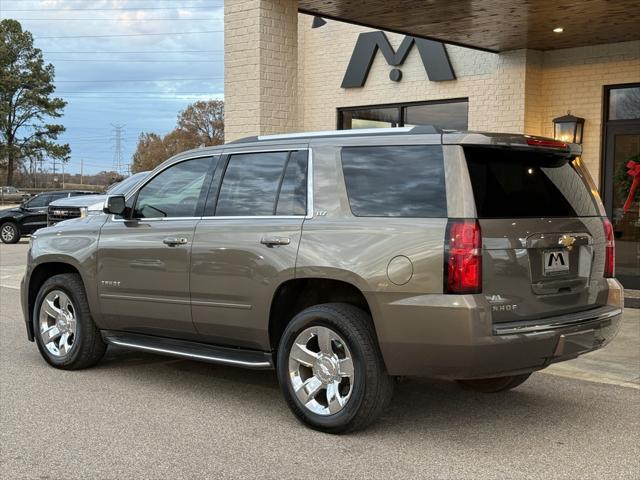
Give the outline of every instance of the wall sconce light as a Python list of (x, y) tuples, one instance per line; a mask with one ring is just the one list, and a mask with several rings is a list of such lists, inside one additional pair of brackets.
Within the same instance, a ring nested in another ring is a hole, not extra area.
[(323, 26), (327, 23), (322, 17), (318, 16), (314, 16), (313, 18), (312, 27), (311, 26), (312, 29), (319, 28)]
[(584, 118), (573, 116), (568, 111), (566, 115), (553, 119), (554, 129), (554, 138), (557, 140), (570, 143), (582, 144), (583, 138), (583, 132), (585, 119)]

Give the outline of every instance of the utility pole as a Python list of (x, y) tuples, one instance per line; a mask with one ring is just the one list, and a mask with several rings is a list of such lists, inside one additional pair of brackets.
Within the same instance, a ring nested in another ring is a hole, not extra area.
[(113, 128), (113, 135), (114, 149), (113, 170), (119, 175), (123, 175), (124, 171), (123, 156), (124, 128), (125, 124), (111, 124)]
[(80, 181), (81, 186), (83, 183), (83, 158), (80, 159), (81, 164)]
[[(38, 160), (40, 164), (39, 171), (39, 176), (40, 186), (42, 186), (43, 182), (43, 168), (44, 158), (41, 156)], [(36, 189), (38, 187), (37, 183), (36, 185)]]

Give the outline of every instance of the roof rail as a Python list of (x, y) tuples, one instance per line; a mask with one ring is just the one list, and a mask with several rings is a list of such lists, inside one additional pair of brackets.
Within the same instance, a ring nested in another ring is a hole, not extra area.
[(235, 143), (243, 143), (270, 140), (279, 140), (316, 137), (353, 136), (380, 134), (430, 134), (443, 133), (440, 129), (430, 125), (416, 125), (418, 126), (407, 127), (385, 128), (352, 129), (346, 130), (334, 130), (320, 131), (302, 132), (253, 136), (247, 137), (229, 142), (230, 144)]
[(379, 134), (399, 134), (408, 133), (417, 134), (440, 133), (435, 127), (428, 125), (419, 125), (421, 126), (388, 128), (377, 128), (359, 129), (339, 130), (316, 131), (269, 135), (257, 136), (258, 140), (267, 140), (288, 139), (333, 136), (349, 136)]

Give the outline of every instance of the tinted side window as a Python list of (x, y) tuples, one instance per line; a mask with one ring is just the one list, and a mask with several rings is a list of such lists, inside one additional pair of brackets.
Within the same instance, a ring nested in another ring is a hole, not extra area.
[(278, 197), (276, 215), (306, 215), (307, 185), (307, 151), (292, 151), (287, 164)]
[(40, 194), (28, 202), (27, 207), (30, 208), (37, 208), (46, 206), (52, 201), (51, 194)]
[[(61, 193), (57, 193), (51, 194), (51, 196), (48, 203), (50, 203), (56, 200), (58, 200), (64, 198), (68, 198), (69, 196), (69, 194), (65, 192)], [(77, 193), (71, 193), (71, 196), (77, 195)]]
[(211, 164), (212, 158), (197, 158), (199, 159), (188, 160), (174, 165), (166, 169), (157, 175), (141, 188), (138, 194), (134, 210), (134, 218), (190, 217), (196, 216), (199, 202), (204, 182)]
[(426, 217), (447, 217), (443, 156), (441, 146), (385, 146), (383, 147), (346, 147), (342, 149), (342, 160), (344, 176), (351, 209), (355, 216)]
[(289, 156), (289, 152), (263, 152), (257, 153), (231, 155), (221, 186), (216, 209), (216, 216), (267, 216), (274, 215), (277, 196), (281, 183), (285, 165)]

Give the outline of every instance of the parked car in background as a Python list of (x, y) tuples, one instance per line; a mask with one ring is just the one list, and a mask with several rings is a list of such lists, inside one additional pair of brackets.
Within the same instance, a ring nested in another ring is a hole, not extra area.
[(247, 368), (275, 368), (286, 403), (302, 422), (321, 431), (336, 433), (362, 428), (376, 418), (390, 401), (396, 376), (419, 375), (455, 379), (467, 389), (489, 393), (518, 388), (533, 372), (605, 346), (616, 336), (622, 313), (622, 288), (614, 276), (614, 232), (588, 173), (579, 159), (580, 146), (544, 138), (496, 133), (443, 133), (424, 127), (258, 136), (220, 146), (189, 151), (164, 162), (127, 195), (109, 195), (104, 208), (107, 215), (92, 215), (41, 230), (32, 242), (21, 294), (28, 338), (36, 342), (43, 359), (56, 368), (71, 370), (96, 365), (110, 345)]
[(16, 187), (10, 186), (2, 186), (0, 189), (0, 202), (5, 203), (20, 203), (31, 196), (28, 193), (20, 191)]
[(47, 214), (47, 225), (51, 226), (65, 220), (82, 217), (94, 213), (102, 213), (104, 202), (109, 195), (126, 194), (137, 186), (149, 173), (145, 171), (137, 173), (109, 187), (105, 194), (93, 195), (71, 198), (65, 198), (52, 202), (49, 206)]
[(58, 199), (92, 194), (93, 192), (82, 191), (78, 190), (65, 190), (63, 191), (56, 191), (44, 192), (33, 197), (23, 202), (20, 206), (8, 209), (0, 210), (0, 240), (4, 243), (8, 244), (17, 243), (22, 236), (31, 234), (38, 229), (47, 226), (47, 208), (50, 203)]

